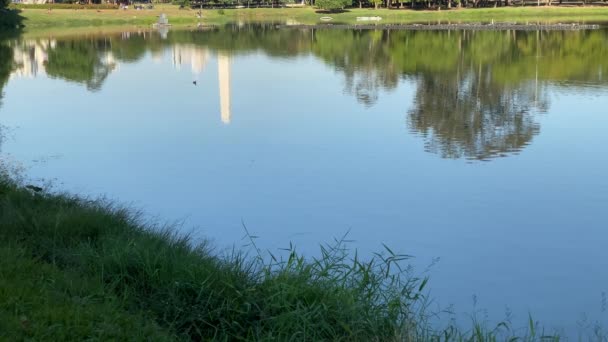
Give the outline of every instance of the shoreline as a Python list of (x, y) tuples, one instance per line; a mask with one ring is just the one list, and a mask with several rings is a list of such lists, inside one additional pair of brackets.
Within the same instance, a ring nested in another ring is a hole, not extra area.
[(477, 31), (563, 31), (586, 30), (595, 30), (600, 29), (600, 25), (572, 24), (513, 24), (504, 23), (490, 24), (470, 24), (463, 23), (459, 24), (367, 24), (327, 24), (305, 25), (277, 25), (278, 28), (282, 28), (303, 29), (307, 28), (322, 29), (338, 29), (371, 30), (375, 29), (386, 30), (401, 30), (424, 31), (464, 30)]
[[(37, 9), (20, 6), (16, 14), (21, 18), (25, 33), (44, 31), (106, 30), (127, 27), (138, 29), (149, 28), (157, 21), (160, 14), (166, 14), (173, 29), (196, 28), (199, 24), (206, 27), (236, 23), (265, 23), (296, 28), (326, 28), (329, 24), (334, 28), (364, 28), (437, 29), (441, 26), (428, 26), (418, 27), (414, 25), (443, 25), (447, 29), (457, 28), (494, 29), (500, 28), (533, 30), (538, 29), (572, 29), (561, 24), (578, 24), (577, 29), (597, 28), (593, 25), (608, 22), (608, 7), (553, 8), (539, 7), (509, 7), (470, 9), (455, 9), (438, 11), (402, 9), (352, 9), (339, 13), (319, 13), (311, 7), (299, 8), (265, 8), (214, 10), (204, 9), (202, 18), (197, 18), (198, 10), (189, 9), (181, 10), (175, 5), (157, 5), (153, 10), (114, 10), (89, 8), (85, 9)], [(358, 21), (357, 17), (381, 17), (380, 21), (372, 23)], [(332, 22), (324, 22), (321, 18), (327, 16), (332, 18)], [(493, 27), (486, 26), (485, 23), (494, 23)], [(518, 25), (509, 28), (504, 25)]]
[(426, 285), (429, 277), (419, 277), (406, 271), (408, 256), (393, 253), (388, 247), (378, 257), (362, 260), (346, 244), (345, 236), (323, 250), (321, 259), (307, 258), (291, 249), (285, 259), (266, 258), (254, 245), (254, 255), (250, 258), (247, 251), (236, 251), (226, 256), (218, 255), (208, 243), (196, 245), (186, 236), (180, 235), (174, 227), (155, 222), (147, 223), (133, 210), (107, 201), (85, 198), (69, 194), (54, 194), (34, 185), (18, 185), (0, 173), (0, 255), (0, 293), (11, 299), (8, 303), (0, 298), (0, 336), (13, 340), (84, 340), (88, 339), (115, 340), (265, 340), (269, 338), (283, 340), (306, 333), (304, 340), (396, 341), (431, 340), (459, 341), (473, 338), (475, 333), (483, 333), (491, 341), (513, 336), (532, 336), (539, 325), (535, 323), (522, 332), (507, 326), (492, 329), (475, 321), (464, 330), (454, 325), (432, 327), (425, 318)]
[[(506, 23), (486, 24), (479, 24), (459, 23), (455, 24), (342, 24), (314, 24), (288, 25), (276, 24), (275, 29), (308, 29), (331, 30), (391, 30), (414, 31), (448, 31), (452, 30), (475, 31), (565, 31), (596, 30), (601, 29), (602, 25), (592, 24), (571, 25), (565, 24), (510, 24)], [(115, 25), (106, 27), (92, 26), (93, 27), (66, 28), (57, 27), (51, 29), (26, 31), (15, 34), (24, 38), (31, 38), (52, 37), (57, 38), (87, 36), (93, 36), (129, 32), (158, 32), (158, 28), (154, 28), (150, 25)], [(206, 24), (202, 26), (191, 25), (177, 25), (170, 27), (168, 31), (198, 31), (202, 32), (221, 28), (222, 24)]]

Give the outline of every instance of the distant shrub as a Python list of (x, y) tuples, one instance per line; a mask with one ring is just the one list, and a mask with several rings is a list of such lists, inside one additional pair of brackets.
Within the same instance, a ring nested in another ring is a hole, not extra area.
[(317, 0), (315, 3), (318, 8), (329, 11), (335, 11), (340, 10), (352, 5), (352, 0)]

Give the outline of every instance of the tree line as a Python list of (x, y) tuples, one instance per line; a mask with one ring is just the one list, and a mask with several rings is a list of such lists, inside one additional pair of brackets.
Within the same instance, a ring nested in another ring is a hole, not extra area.
[[(186, 7), (191, 7), (196, 9), (205, 8), (238, 8), (283, 7), (288, 4), (298, 4), (312, 6), (329, 11), (338, 11), (354, 7), (362, 8), (413, 9), (437, 9), (498, 7), (513, 6), (525, 6), (584, 5), (608, 5), (608, 0), (53, 0), (54, 3), (77, 3), (85, 1), (90, 4), (145, 3), (171, 3)], [(0, 0), (0, 7), (4, 2), (7, 6), (12, 0)]]
[(278, 7), (288, 4), (299, 4), (313, 6), (330, 11), (338, 11), (353, 7), (364, 8), (375, 8), (402, 9), (406, 8), (413, 9), (429, 9), (474, 8), (492, 7), (523, 6), (586, 5), (607, 5), (607, 0), (172, 0), (173, 2), (190, 6), (197, 8), (214, 8), (221, 7), (225, 8), (244, 7)]
[[(374, 106), (382, 94), (394, 90), (404, 80), (415, 81), (416, 90), (407, 112), (407, 127), (424, 139), (427, 150), (446, 158), (488, 159), (517, 152), (529, 144), (540, 128), (535, 115), (546, 111), (551, 106), (546, 89), (550, 84), (572, 90), (583, 85), (608, 86), (608, 79), (602, 75), (608, 68), (607, 32), (603, 30), (589, 31), (545, 31), (529, 32), (507, 31), (428, 31), (297, 29), (277, 29), (271, 25), (230, 25), (204, 34), (187, 31), (170, 31), (166, 39), (149, 32), (127, 36), (90, 36), (86, 38), (57, 40), (47, 51), (46, 72), (50, 76), (85, 85), (91, 91), (99, 90), (116, 65), (105, 63), (108, 53), (118, 62), (131, 63), (140, 60), (147, 53), (159, 53), (175, 46), (191, 46), (233, 56), (262, 52), (271, 57), (288, 58), (312, 54), (342, 75), (344, 91), (365, 106)], [(11, 52), (5, 49), (6, 58), (0, 60), (9, 60)], [(14, 48), (27, 43), (23, 41), (14, 43)], [(0, 83), (3, 70), (0, 66)]]

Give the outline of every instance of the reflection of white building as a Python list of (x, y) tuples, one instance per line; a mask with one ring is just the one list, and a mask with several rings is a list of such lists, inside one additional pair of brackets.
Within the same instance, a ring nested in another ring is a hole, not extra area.
[[(10, 77), (13, 78), (34, 78), (40, 75), (46, 75), (45, 65), (48, 61), (48, 52), (56, 47), (56, 40), (47, 39), (45, 40), (30, 40), (16, 41), (13, 46), (13, 62), (14, 67)], [(101, 64), (110, 70), (114, 70), (118, 64), (115, 59), (114, 55), (110, 50), (99, 54)]]
[[(33, 78), (39, 75), (46, 75), (45, 66), (48, 61), (48, 53), (58, 45), (55, 40), (47, 39), (45, 40), (29, 40), (17, 41), (13, 43), (14, 68), (11, 74), (10, 78)], [(197, 76), (204, 71), (209, 61), (210, 55), (209, 50), (191, 45), (173, 45), (172, 50), (172, 62), (175, 69), (179, 70), (185, 65), (189, 65), (192, 73)], [(221, 123), (230, 124), (231, 120), (231, 56), (219, 52), (217, 56), (218, 68), (218, 81)], [(105, 79), (108, 74), (119, 66), (112, 51), (99, 51), (98, 56), (101, 68), (107, 71), (101, 79)], [(152, 57), (155, 62), (160, 62), (163, 57), (163, 51), (153, 53)], [(124, 32), (121, 37), (127, 40), (132, 33)]]
[(115, 59), (114, 55), (113, 53), (108, 51), (109, 52), (104, 53), (101, 58), (101, 61), (103, 65), (107, 65), (112, 67), (112, 69), (119, 65)]
[(208, 62), (209, 56), (208, 50), (186, 45), (174, 45), (172, 48), (172, 59), (173, 65), (177, 70), (181, 70), (182, 65), (186, 64), (190, 64), (191, 70), (193, 74), (197, 75), (203, 72)]
[(13, 49), (14, 70), (11, 74), (11, 78), (15, 77), (24, 78), (35, 78), (40, 72), (43, 76), (45, 73), (44, 65), (48, 58), (47, 52), (49, 48), (53, 48), (55, 45), (55, 40), (29, 40), (25, 41), (20, 41), (16, 43)]
[[(171, 50), (172, 54), (172, 64), (175, 69), (180, 70), (184, 65), (189, 65), (192, 73), (199, 76), (204, 70), (209, 60), (210, 54), (207, 49), (202, 48), (191, 45), (174, 45)], [(218, 65), (218, 83), (220, 102), (220, 118), (222, 123), (227, 124), (231, 123), (231, 115), (230, 100), (231, 92), (230, 71), (231, 59), (229, 55), (219, 53), (217, 57)]]
[(230, 99), (230, 58), (228, 55), (220, 54), (218, 56), (218, 71), (219, 85), (220, 107), (220, 113), (221, 121), (225, 124), (229, 124), (231, 120)]
[(153, 60), (155, 64), (162, 64), (163, 62), (164, 54), (164, 50), (161, 50), (157, 51), (153, 51), (151, 54), (152, 60)]

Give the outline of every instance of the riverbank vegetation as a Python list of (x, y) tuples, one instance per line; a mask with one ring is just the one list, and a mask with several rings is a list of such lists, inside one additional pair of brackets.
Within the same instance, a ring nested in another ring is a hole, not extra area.
[[(452, 326), (439, 330), (431, 329), (426, 318), (423, 294), (427, 279), (415, 278), (404, 264), (408, 257), (395, 254), (389, 249), (371, 259), (364, 260), (349, 252), (341, 241), (322, 249), (319, 258), (306, 259), (291, 249), (284, 258), (264, 258), (255, 254), (251, 257), (239, 252), (219, 254), (206, 244), (196, 245), (186, 237), (176, 235), (170, 228), (147, 223), (127, 209), (105, 202), (47, 193), (34, 186), (20, 187), (4, 178), (0, 183), (0, 330), (0, 340), (83, 340), (87, 339), (144, 340), (284, 340), (307, 341), (330, 340), (367, 341), (471, 340), (482, 341), (513, 337), (513, 331), (504, 323), (491, 330), (475, 323), (470, 331), (461, 331)], [(533, 321), (521, 339), (531, 341), (540, 340), (542, 335)]]
[(308, 262), (293, 252), (287, 260), (265, 264), (237, 253), (218, 258), (206, 244), (193, 246), (189, 240), (157, 226), (146, 226), (127, 210), (99, 201), (90, 201), (69, 196), (44, 194), (3, 181), (0, 185), (0, 331), (0, 338), (17, 339), (27, 338), (51, 340), (106, 338), (129, 340), (133, 338), (210, 340), (268, 339), (333, 340), (347, 338), (357, 340), (385, 340), (415, 334), (412, 306), (424, 284), (417, 280), (405, 281), (395, 273), (385, 274), (400, 259), (395, 255), (382, 261), (366, 262), (355, 260), (347, 264), (339, 249), (328, 250), (321, 260)]

